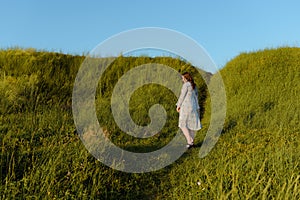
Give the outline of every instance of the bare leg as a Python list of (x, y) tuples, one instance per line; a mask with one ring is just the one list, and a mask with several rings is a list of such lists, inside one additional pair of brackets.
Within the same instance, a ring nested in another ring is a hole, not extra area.
[(189, 132), (192, 139), (193, 142), (195, 137), (196, 132), (197, 131), (191, 130), (189, 128)]
[(181, 128), (182, 131), (186, 139), (188, 144), (192, 144), (193, 142), (193, 138), (191, 136), (188, 128), (184, 127), (185, 128)]

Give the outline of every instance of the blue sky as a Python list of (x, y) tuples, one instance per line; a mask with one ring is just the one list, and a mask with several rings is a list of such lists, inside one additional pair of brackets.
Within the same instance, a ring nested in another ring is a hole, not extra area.
[(55, 51), (73, 54), (82, 54), (90, 51), (101, 42), (114, 35), (127, 30), (145, 27), (158, 27), (170, 29), (180, 32), (192, 38), (206, 50), (219, 68), (223, 67), (228, 61), (242, 52), (253, 51), (266, 48), (274, 48), (282, 46), (300, 46), (300, 27), (299, 23), (300, 17), (300, 1), (296, 0), (246, 0), (229, 0), (225, 1), (207, 0), (121, 0), (88, 0), (84, 1), (74, 0), (43, 0), (0, 0), (0, 48), (20, 47), (25, 48), (35, 48), (40, 50)]

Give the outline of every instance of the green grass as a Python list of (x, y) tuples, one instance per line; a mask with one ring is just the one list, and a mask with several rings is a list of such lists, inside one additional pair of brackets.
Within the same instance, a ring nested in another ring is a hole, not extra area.
[(287, 128), (291, 129), (300, 127), (299, 122), (299, 112), (294, 112), (300, 109), (299, 99), (300, 89), (299, 81), (300, 53), (299, 48), (279, 48), (277, 49), (268, 49), (261, 51), (241, 54), (227, 64), (221, 71), (227, 90), (227, 101), (228, 117), (231, 121), (236, 123), (239, 127), (252, 128), (264, 128), (277, 130), (281, 128)]
[(200, 101), (203, 108), (203, 129), (197, 132), (196, 147), (188, 151), (174, 163), (158, 171), (136, 174), (113, 170), (95, 159), (86, 149), (77, 134), (72, 115), (71, 105), (72, 89), (76, 74), (84, 57), (31, 50), (11, 49), (0, 51), (0, 133), (1, 151), (0, 155), (1, 169), (0, 199), (296, 199), (300, 199), (300, 157), (299, 94), (300, 48), (287, 48), (268, 49), (255, 52), (243, 53), (229, 62), (221, 71), (226, 89), (227, 101), (227, 115), (224, 129), (216, 145), (206, 157), (200, 159), (198, 154), (210, 120), (210, 110), (209, 95), (201, 77), (192, 66), (178, 59), (169, 58), (127, 57), (119, 57), (105, 73), (98, 86), (96, 105), (100, 122), (109, 132), (110, 139), (121, 147), (131, 151), (146, 152), (162, 147), (172, 139), (177, 128), (177, 114), (173, 106), (176, 102), (176, 97), (168, 90), (156, 85), (149, 85), (136, 91), (131, 98), (130, 109), (133, 120), (140, 125), (149, 124), (148, 109), (155, 103), (163, 104), (168, 114), (167, 123), (161, 133), (152, 138), (144, 139), (136, 139), (119, 130), (112, 117), (109, 106), (112, 89), (122, 75), (137, 65), (152, 62), (173, 66), (176, 71), (192, 71), (201, 91)]

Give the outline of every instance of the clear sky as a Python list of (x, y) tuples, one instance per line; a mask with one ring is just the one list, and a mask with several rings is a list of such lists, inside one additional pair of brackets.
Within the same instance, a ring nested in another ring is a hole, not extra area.
[(4, 49), (12, 47), (33, 48), (40, 50), (55, 51), (73, 54), (80, 54), (87, 53), (104, 40), (114, 35), (127, 30), (145, 27), (158, 27), (170, 29), (183, 33), (192, 38), (206, 50), (220, 69), (229, 61), (240, 53), (262, 49), (284, 46), (300, 46), (300, 0), (294, 0), (196, 0), (93, 0), (16, 0), (0, 0), (0, 48)]

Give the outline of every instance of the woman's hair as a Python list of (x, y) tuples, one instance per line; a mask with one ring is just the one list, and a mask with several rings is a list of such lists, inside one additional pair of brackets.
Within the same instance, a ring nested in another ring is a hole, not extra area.
[(187, 80), (187, 81), (191, 83), (193, 89), (195, 89), (196, 84), (195, 84), (193, 79), (190, 73), (186, 72), (181, 75)]

